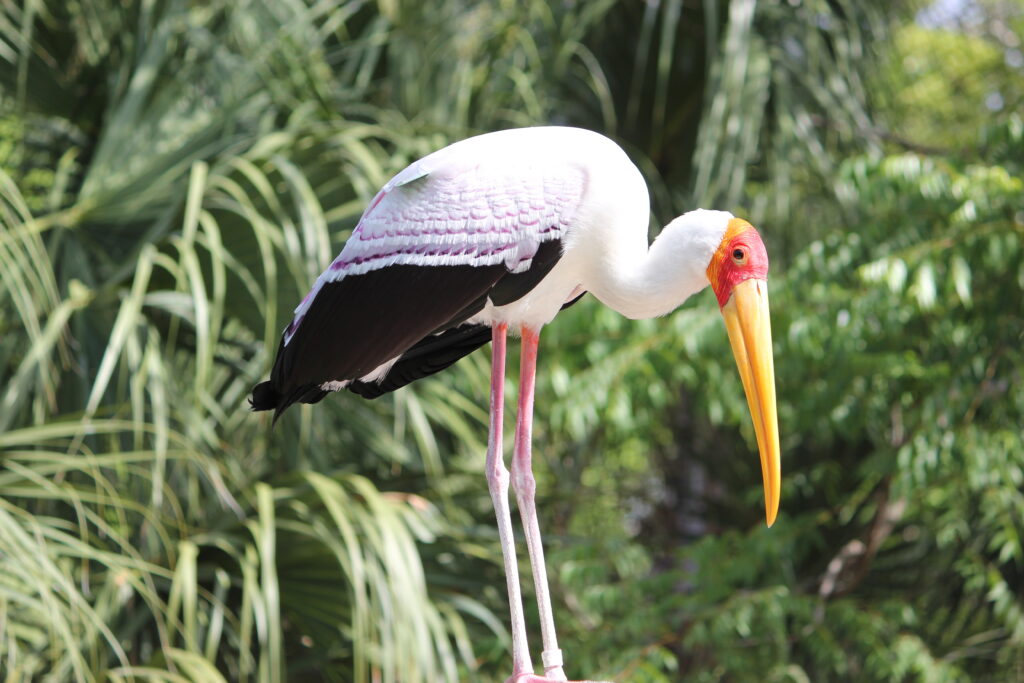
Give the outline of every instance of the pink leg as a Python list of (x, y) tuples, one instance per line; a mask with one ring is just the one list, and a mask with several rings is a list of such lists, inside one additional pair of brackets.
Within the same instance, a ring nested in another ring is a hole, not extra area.
[(535, 505), (535, 481), (532, 471), (531, 438), (536, 364), (539, 341), (539, 332), (524, 326), (522, 330), (522, 349), (520, 375), (520, 393), (512, 465), (512, 484), (516, 494), (528, 545), (534, 579), (543, 640), (542, 660), (546, 679), (554, 681), (565, 681), (561, 651), (558, 646), (549, 591), (543, 549)]
[(492, 361), (490, 429), (485, 469), (488, 486), (496, 514), (506, 576), (511, 616), (513, 667), (512, 681), (531, 672), (533, 668), (526, 637), (526, 632), (508, 495), (509, 473), (504, 464), (502, 446), (505, 359), (507, 325), (503, 323), (494, 326), (492, 332)]

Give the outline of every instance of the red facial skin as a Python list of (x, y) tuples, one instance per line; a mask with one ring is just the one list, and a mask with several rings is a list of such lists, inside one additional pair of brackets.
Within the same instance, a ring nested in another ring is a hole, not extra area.
[(714, 255), (707, 269), (707, 276), (721, 308), (725, 306), (730, 298), (736, 285), (745, 280), (754, 278), (766, 281), (769, 263), (766, 249), (757, 231), (743, 219), (733, 218), (730, 222), (721, 244)]

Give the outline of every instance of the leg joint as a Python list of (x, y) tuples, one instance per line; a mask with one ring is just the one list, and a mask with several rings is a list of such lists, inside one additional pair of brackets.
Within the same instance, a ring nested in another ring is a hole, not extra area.
[(535, 495), (536, 489), (536, 481), (530, 466), (522, 464), (518, 458), (512, 461), (511, 483), (517, 495), (525, 495), (532, 499)]
[(507, 491), (510, 480), (509, 472), (504, 463), (498, 458), (493, 465), (486, 468), (486, 478), (490, 489), (501, 489)]

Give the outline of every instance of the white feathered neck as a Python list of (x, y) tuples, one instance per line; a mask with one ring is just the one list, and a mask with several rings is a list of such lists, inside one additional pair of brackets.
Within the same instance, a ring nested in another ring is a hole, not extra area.
[[(634, 237), (630, 242), (610, 245), (601, 267), (592, 272), (588, 288), (599, 300), (629, 318), (638, 319), (665, 315), (679, 306), (689, 297), (709, 285), (706, 272), (712, 258), (724, 237), (733, 215), (729, 212), (698, 209), (687, 213), (669, 223), (648, 248), (642, 233), (622, 231), (623, 238)], [(638, 235), (644, 244), (635, 243)]]

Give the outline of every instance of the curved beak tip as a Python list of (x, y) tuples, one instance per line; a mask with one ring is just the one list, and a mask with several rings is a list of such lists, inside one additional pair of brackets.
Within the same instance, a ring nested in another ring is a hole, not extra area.
[(777, 518), (778, 510), (778, 502), (776, 499), (774, 506), (769, 501), (766, 505), (766, 524), (768, 528), (771, 528), (774, 524)]

